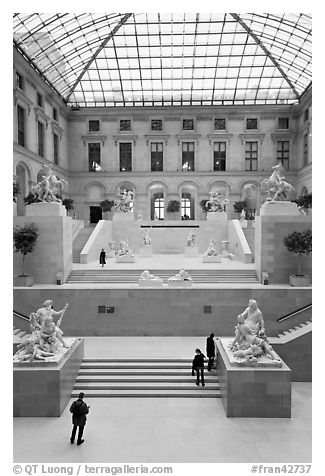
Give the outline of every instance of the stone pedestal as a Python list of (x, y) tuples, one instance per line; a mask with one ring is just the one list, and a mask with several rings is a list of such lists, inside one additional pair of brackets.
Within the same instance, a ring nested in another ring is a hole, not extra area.
[(156, 280), (151, 280), (147, 279), (149, 280), (140, 280), (138, 281), (138, 285), (139, 287), (152, 288), (152, 287), (156, 288), (160, 287), (159, 288), (163, 287), (163, 281), (162, 279)]
[(61, 216), (62, 217), (67, 215), (65, 207), (59, 202), (42, 202), (38, 203), (33, 203), (26, 206), (26, 216), (30, 216), (37, 217), (35, 216), (53, 217), (57, 217)]
[(140, 257), (148, 258), (153, 256), (153, 250), (151, 245), (145, 245), (140, 247)]
[(242, 220), (240, 220), (241, 227), (243, 228), (247, 228), (247, 225), (248, 223), (246, 219)]
[(207, 220), (210, 221), (222, 221), (227, 220), (227, 213), (225, 212), (207, 212)]
[(187, 246), (185, 250), (185, 257), (190, 258), (197, 258), (199, 253), (198, 248), (197, 246)]
[(134, 213), (132, 212), (115, 212), (113, 216), (113, 221), (134, 221)]
[[(57, 363), (40, 361), (34, 362), (25, 362), (15, 365), (13, 371), (13, 415), (16, 417), (59, 417), (63, 412), (70, 399), (78, 372), (84, 355), (84, 339), (78, 338), (64, 356), (61, 361)], [(68, 342), (68, 338), (64, 339)]]
[(260, 212), (260, 216), (282, 216), (286, 215), (293, 216), (301, 215), (298, 207), (296, 203), (288, 201), (265, 201), (261, 207)]
[(193, 285), (193, 281), (187, 281), (173, 280), (169, 280), (171, 281), (167, 281), (168, 288), (169, 287), (192, 287)]
[(225, 350), (222, 340), (217, 340), (217, 372), (219, 380), (222, 401), (227, 417), (282, 418), (291, 418), (291, 371), (287, 365), (282, 361), (282, 367), (251, 367), (243, 365), (242, 366), (231, 364)]
[(135, 261), (135, 257), (133, 256), (126, 255), (124, 256), (116, 256), (116, 263), (134, 263)]
[(221, 255), (219, 254), (215, 256), (203, 256), (202, 258), (202, 262), (205, 263), (221, 263)]

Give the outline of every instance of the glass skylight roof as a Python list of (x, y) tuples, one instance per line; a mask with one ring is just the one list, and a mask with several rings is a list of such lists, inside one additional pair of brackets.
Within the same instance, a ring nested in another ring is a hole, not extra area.
[(289, 104), (298, 102), (300, 97), (311, 84), (311, 16), (304, 14), (224, 14), (186, 13), (178, 14), (154, 13), (124, 14), (120, 13), (104, 14), (34, 14), (14, 14), (14, 44), (32, 63), (35, 67), (69, 105), (78, 105), (82, 107), (106, 106), (212, 105), (255, 104)]

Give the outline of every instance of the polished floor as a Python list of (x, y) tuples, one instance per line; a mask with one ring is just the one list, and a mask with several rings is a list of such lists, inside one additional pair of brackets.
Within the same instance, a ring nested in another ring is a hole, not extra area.
[[(14, 418), (13, 459), (15, 463), (55, 463), (102, 463), (106, 462), (185, 463), (311, 463), (311, 411), (312, 401), (310, 383), (292, 383), (292, 419), (226, 418), (221, 399), (179, 398), (133, 398), (85, 399), (91, 408), (84, 435), (85, 443), (81, 446), (71, 445), (69, 441), (71, 426), (71, 416), (67, 407), (60, 418)], [(196, 346), (205, 349), (205, 337), (86, 337), (85, 342), (85, 357), (129, 358), (136, 357), (192, 357)]]

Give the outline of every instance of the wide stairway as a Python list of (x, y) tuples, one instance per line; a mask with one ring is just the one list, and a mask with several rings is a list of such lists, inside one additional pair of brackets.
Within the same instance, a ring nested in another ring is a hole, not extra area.
[(85, 227), (87, 228), (82, 228), (76, 237), (73, 241), (73, 245), (72, 246), (73, 250), (73, 254), (72, 259), (73, 263), (80, 263), (80, 254), (85, 245), (94, 229), (94, 227)]
[(88, 397), (100, 397), (104, 398), (115, 397), (180, 397), (221, 398), (219, 387), (218, 378), (214, 369), (209, 373), (205, 368), (205, 387), (195, 385), (196, 378), (191, 375), (192, 359), (110, 359), (84, 358), (79, 371), (71, 398), (76, 398), (82, 390)]
[[(113, 270), (105, 268), (101, 268), (97, 270), (91, 269), (73, 270), (67, 279), (67, 283), (118, 283), (133, 284), (137, 283), (142, 270)], [(255, 269), (229, 269), (217, 270), (187, 270), (195, 283), (209, 284), (210, 283), (256, 283), (258, 280)], [(165, 269), (150, 269), (150, 273), (159, 276), (165, 281), (171, 276), (176, 274), (180, 270), (174, 269), (167, 270)]]

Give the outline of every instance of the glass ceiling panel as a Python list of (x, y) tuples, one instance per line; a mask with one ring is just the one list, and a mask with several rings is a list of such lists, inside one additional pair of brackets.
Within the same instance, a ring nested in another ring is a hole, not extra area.
[(33, 14), (14, 14), (14, 44), (63, 98), (69, 105), (78, 104), (82, 107), (97, 106), (149, 105), (196, 104), (261, 104), (296, 103), (311, 83), (311, 16), (306, 14), (254, 14), (160, 13), (124, 14), (120, 13), (102, 14)]

